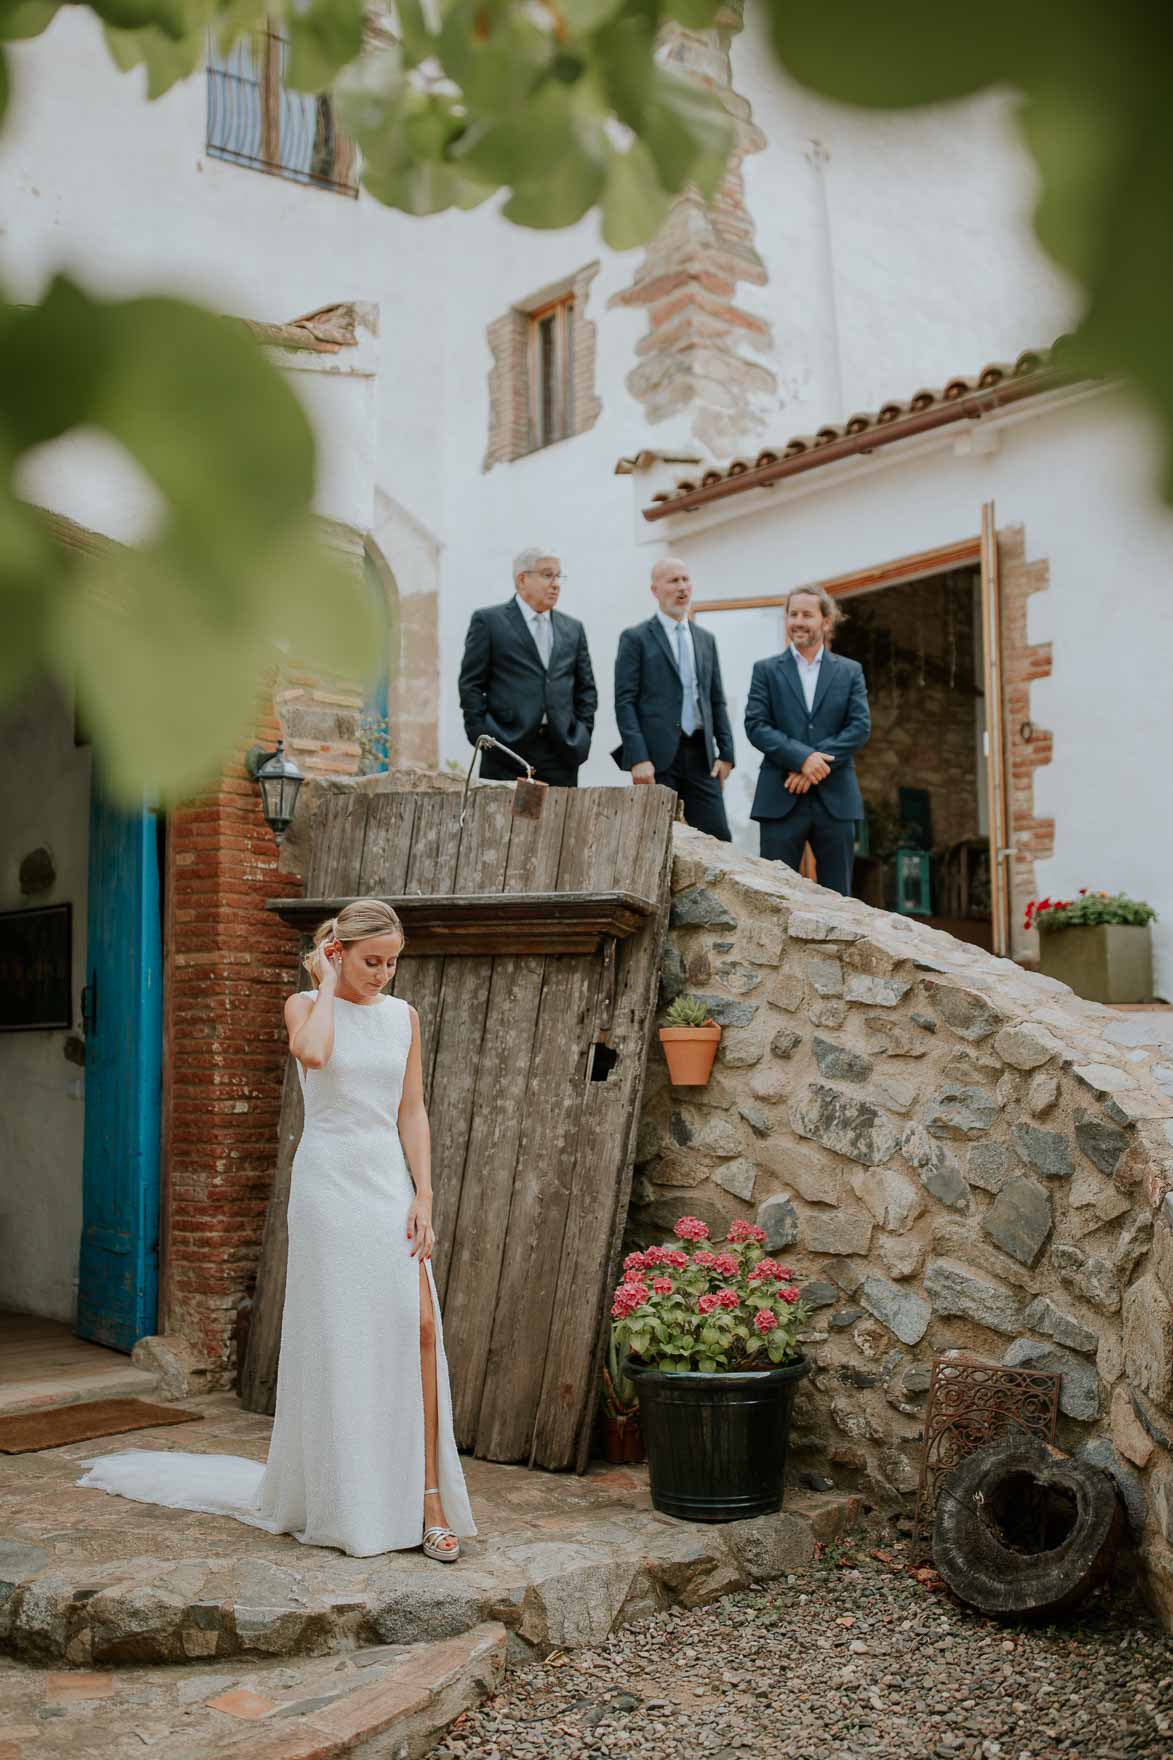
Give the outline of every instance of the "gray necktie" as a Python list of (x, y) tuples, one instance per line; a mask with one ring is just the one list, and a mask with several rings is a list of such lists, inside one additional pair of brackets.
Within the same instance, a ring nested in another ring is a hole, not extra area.
[(537, 646), (544, 666), (548, 668), (552, 647), (552, 633), (550, 615), (546, 613), (538, 613), (535, 618), (535, 634)]
[(693, 666), (691, 644), (687, 638), (684, 621), (680, 619), (676, 625), (678, 667), (682, 683), (681, 728), (686, 736), (695, 732), (698, 724), (696, 712), (696, 684)]

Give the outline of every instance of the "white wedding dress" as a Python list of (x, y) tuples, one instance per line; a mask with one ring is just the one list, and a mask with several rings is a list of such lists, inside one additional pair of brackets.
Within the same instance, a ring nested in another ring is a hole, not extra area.
[[(322, 1069), (302, 1071), (306, 1122), (292, 1167), (288, 1219), (288, 1265), (275, 1419), (267, 1465), (236, 1457), (135, 1449), (94, 1459), (79, 1484), (140, 1501), (222, 1515), (362, 1557), (419, 1546), (423, 1539), (424, 1437), (419, 1331), (419, 1269), (407, 1240), (407, 1216), (415, 1193), (397, 1132), (397, 1115), (411, 1040), (410, 1011), (402, 1000), (384, 997), (369, 1005), (336, 1000), (333, 1056)], [(438, 1478), (447, 1521), (459, 1536), (476, 1534), (453, 1434), (449, 1383), (431, 1264), (426, 1266), (437, 1329)]]

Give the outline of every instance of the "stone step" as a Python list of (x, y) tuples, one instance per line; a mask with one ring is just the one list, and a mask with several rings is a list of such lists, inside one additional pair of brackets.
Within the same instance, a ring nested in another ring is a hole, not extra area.
[(132, 1397), (155, 1402), (168, 1397), (161, 1388), (158, 1375), (134, 1366), (128, 1358), (115, 1358), (115, 1353), (109, 1353), (115, 1360), (111, 1366), (75, 1372), (59, 1370), (40, 1379), (10, 1382), (0, 1387), (0, 1417), (24, 1415), (76, 1404), (108, 1399)]
[(177, 1760), (327, 1760), (342, 1753), (364, 1760), (413, 1760), (426, 1754), (453, 1720), (499, 1687), (505, 1671), (506, 1633), (502, 1625), (486, 1622), (459, 1636), (414, 1646), (386, 1646), (357, 1651), (344, 1658), (300, 1659), (295, 1667), (281, 1661), (228, 1663), (210, 1670), (178, 1670), (168, 1667), (56, 1673), (38, 1669), (6, 1670), (0, 1753), (48, 1753), (47, 1739), (57, 1760), (114, 1760), (127, 1754), (127, 1744)]
[[(431, 1563), (416, 1551), (360, 1560), (287, 1541), (279, 1563), (237, 1552), (210, 1557), (123, 1558), (95, 1566), (73, 1553), (57, 1557), (29, 1540), (0, 1542), (0, 1649), (32, 1663), (91, 1667), (190, 1662), (208, 1666), (229, 1658), (339, 1655), (374, 1645), (408, 1645), (457, 1636), (492, 1621), (506, 1627), (510, 1659), (528, 1660), (557, 1649), (600, 1643), (617, 1627), (671, 1605), (696, 1606), (743, 1587), (778, 1577), (810, 1561), (818, 1539), (830, 1539), (855, 1524), (859, 1499), (840, 1494), (792, 1492), (780, 1513), (728, 1524), (683, 1523), (638, 1505), (600, 1520), (588, 1510), (520, 1534), (483, 1535), (453, 1566)], [(633, 1493), (642, 1491), (641, 1478), (623, 1473)]]

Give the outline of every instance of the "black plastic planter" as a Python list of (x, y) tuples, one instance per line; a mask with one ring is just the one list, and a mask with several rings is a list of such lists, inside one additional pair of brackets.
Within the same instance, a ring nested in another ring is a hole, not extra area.
[(807, 1358), (770, 1371), (664, 1373), (628, 1364), (625, 1371), (636, 1383), (640, 1407), (640, 1422), (648, 1460), (653, 1507), (663, 1513), (686, 1520), (717, 1522), (737, 1520), (776, 1512), (782, 1507), (785, 1469), (792, 1408), (797, 1384), (811, 1369)]

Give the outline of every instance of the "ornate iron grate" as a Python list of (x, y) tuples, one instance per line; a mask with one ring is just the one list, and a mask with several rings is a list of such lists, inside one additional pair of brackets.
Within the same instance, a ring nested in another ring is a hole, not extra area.
[(207, 60), (207, 153), (215, 157), (302, 183), (357, 196), (357, 149), (338, 126), (331, 96), (293, 91), (284, 84), (288, 45), (278, 30), (266, 29), (240, 40), (224, 55), (210, 43)]
[(959, 1351), (934, 1358), (926, 1409), (916, 1520), (917, 1539), (926, 1544), (932, 1527), (940, 1483), (950, 1470), (975, 1450), (1006, 1435), (1018, 1433), (1053, 1443), (1056, 1432), (1061, 1375), (1056, 1372), (1007, 1367)]

